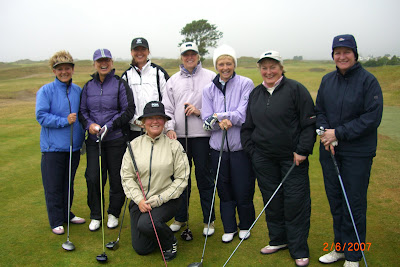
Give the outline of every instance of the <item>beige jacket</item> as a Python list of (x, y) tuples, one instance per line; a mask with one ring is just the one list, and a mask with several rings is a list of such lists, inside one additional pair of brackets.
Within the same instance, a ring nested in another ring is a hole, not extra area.
[[(176, 140), (171, 140), (164, 133), (154, 139), (145, 134), (134, 139), (131, 144), (136, 163), (138, 167), (140, 179), (147, 199), (154, 195), (161, 195), (163, 203), (167, 202), (172, 199), (177, 199), (182, 193), (187, 186), (190, 168), (186, 154), (181, 144)], [(128, 148), (127, 149), (123, 158), (121, 169), (122, 186), (127, 197), (131, 199), (137, 204), (144, 198), (136, 174)], [(171, 177), (175, 177), (173, 181)]]

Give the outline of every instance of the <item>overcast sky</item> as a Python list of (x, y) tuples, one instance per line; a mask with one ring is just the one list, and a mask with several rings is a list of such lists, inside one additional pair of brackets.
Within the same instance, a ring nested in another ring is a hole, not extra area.
[(205, 19), (217, 26), (224, 36), (219, 43), (231, 45), (236, 51), (238, 57), (243, 56), (257, 57), (266, 50), (278, 50), (286, 60), (300, 55), (305, 59), (330, 59), (332, 39), (336, 35), (347, 33), (353, 34), (357, 40), (359, 54), (363, 56), (381, 56), (388, 54), (400, 56), (400, 0), (262, 0), (207, 0), (195, 1), (173, 0), (156, 1), (152, 0), (143, 1), (127, 0), (71, 0), (67, 1), (51, 0), (0, 0), (0, 61), (7, 62), (23, 59), (40, 60), (48, 59), (56, 51), (65, 49), (69, 51), (75, 59), (92, 59), (93, 52), (99, 48), (109, 48), (115, 58), (130, 59), (130, 42), (135, 37), (145, 37), (149, 42), (152, 57), (179, 58), (177, 44), (183, 39), (179, 32), (188, 23), (194, 20)]

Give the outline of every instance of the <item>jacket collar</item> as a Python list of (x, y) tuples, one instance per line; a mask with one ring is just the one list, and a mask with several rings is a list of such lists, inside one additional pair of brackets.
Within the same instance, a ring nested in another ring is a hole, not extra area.
[(221, 90), (221, 91), (225, 96), (225, 90), (227, 85), (229, 81), (235, 78), (236, 74), (235, 71), (232, 76), (225, 84), (225, 86), (222, 85), (220, 81), (220, 74), (219, 74), (214, 78), (213, 82), (217, 88)]
[(362, 68), (361, 64), (358, 62), (356, 62), (348, 71), (347, 70), (343, 76), (337, 67), (336, 66), (337, 75), (344, 77), (348, 77), (351, 76), (360, 69)]
[(183, 64), (180, 64), (180, 71), (181, 75), (183, 75), (187, 77), (188, 76), (192, 76), (190, 75), (194, 76), (202, 67), (201, 61), (199, 61), (197, 65), (194, 69), (191, 75), (188, 70), (186, 68), (185, 69)]
[[(104, 81), (102, 82), (105, 83), (107, 81), (112, 77), (113, 77), (115, 73), (115, 69), (112, 69), (107, 75)], [(95, 73), (91, 75), (93, 79), (100, 83), (101, 83), (98, 72)]]
[(57, 86), (66, 87), (70, 86), (72, 83), (72, 79), (70, 79), (67, 83), (61, 82), (56, 76), (55, 80), (55, 84), (56, 82)]

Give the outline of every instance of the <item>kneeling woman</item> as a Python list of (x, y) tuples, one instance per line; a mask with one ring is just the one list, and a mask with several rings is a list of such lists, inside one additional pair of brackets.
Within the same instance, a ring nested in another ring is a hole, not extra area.
[[(158, 101), (153, 101), (146, 104), (143, 114), (139, 119), (143, 124), (147, 134), (135, 138), (130, 144), (137, 165), (139, 176), (138, 178), (129, 150), (127, 150), (123, 158), (121, 170), (122, 183), (126, 196), (131, 199), (130, 205), (131, 227), (132, 245), (136, 252), (141, 255), (149, 254), (158, 247), (157, 238), (155, 234), (149, 213), (150, 210), (156, 228), (158, 237), (166, 260), (171, 260), (176, 257), (177, 250), (176, 243), (177, 242), (172, 231), (166, 223), (174, 217), (180, 206), (181, 199), (180, 197), (187, 185), (189, 172), (189, 165), (187, 157), (182, 146), (177, 140), (173, 140), (169, 138), (163, 133), (165, 122), (171, 119), (166, 114), (162, 103)], [(145, 193), (146, 200), (143, 195)]]

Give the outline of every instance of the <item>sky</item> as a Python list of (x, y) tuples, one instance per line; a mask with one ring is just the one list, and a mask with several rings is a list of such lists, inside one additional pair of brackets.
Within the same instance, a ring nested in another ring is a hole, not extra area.
[[(97, 48), (108, 48), (115, 59), (130, 59), (130, 43), (134, 37), (144, 37), (149, 41), (151, 57), (179, 58), (178, 44), (183, 38), (179, 32), (187, 24), (194, 20), (205, 19), (223, 33), (223, 37), (217, 44), (228, 44), (234, 48), (238, 57), (245, 56), (258, 57), (267, 50), (278, 50), (284, 59), (290, 59), (296, 56), (302, 56), (305, 60), (331, 59), (331, 48), (333, 37), (340, 34), (353, 34), (357, 40), (358, 51), (361, 56), (382, 56), (387, 54), (400, 56), (400, 0), (394, 0), (240, 0), (209, 0), (193, 1), (173, 0), (155, 1), (115, 0), (111, 1), (101, 0), (71, 0), (67, 1), (53, 0), (0, 0), (0, 62), (11, 62), (22, 59), (39, 60), (46, 60), (59, 50), (68, 50), (75, 59), (90, 59)], [(213, 49), (208, 49), (211, 53), (205, 57), (212, 57)]]

